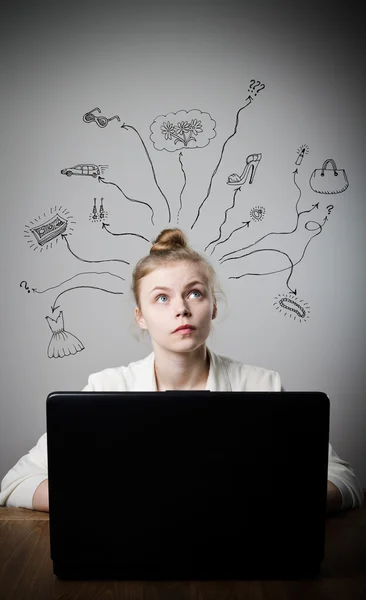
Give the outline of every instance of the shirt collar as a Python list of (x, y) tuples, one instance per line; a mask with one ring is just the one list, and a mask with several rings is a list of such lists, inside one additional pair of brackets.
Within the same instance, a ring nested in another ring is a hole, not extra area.
[[(210, 361), (209, 364), (209, 373), (205, 390), (216, 391), (232, 391), (230, 380), (226, 369), (221, 358), (208, 348), (207, 349)], [(140, 371), (134, 382), (133, 391), (157, 391), (154, 367), (154, 352), (151, 352), (145, 359), (141, 361)]]

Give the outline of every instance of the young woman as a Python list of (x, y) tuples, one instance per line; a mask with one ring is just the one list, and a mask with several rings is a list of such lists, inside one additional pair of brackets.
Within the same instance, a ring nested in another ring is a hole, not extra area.
[[(154, 352), (143, 359), (118, 368), (106, 369), (90, 376), (84, 391), (161, 391), (173, 389), (177, 390), (246, 391), (258, 390), (269, 391), (281, 391), (281, 380), (277, 372), (258, 367), (246, 365), (226, 357), (217, 355), (205, 345), (213, 322), (217, 314), (217, 298), (218, 286), (214, 270), (206, 259), (189, 247), (182, 231), (178, 229), (168, 229), (161, 232), (152, 247), (149, 254), (138, 262), (133, 273), (133, 290), (135, 301), (135, 318), (139, 327), (149, 332)], [(1, 484), (0, 505), (15, 506), (44, 511), (48, 511), (47, 434), (44, 434), (27, 455), (23, 456), (4, 478)], [(339, 458), (329, 443), (328, 484), (327, 504), (329, 513), (343, 509), (361, 506), (363, 502), (362, 489), (350, 464)], [(303, 491), (311, 497), (311, 490)]]

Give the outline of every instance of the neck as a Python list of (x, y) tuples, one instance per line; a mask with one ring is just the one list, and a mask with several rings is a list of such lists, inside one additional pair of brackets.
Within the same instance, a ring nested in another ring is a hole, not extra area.
[(161, 349), (154, 349), (154, 353), (155, 359), (154, 366), (157, 390), (159, 391), (174, 390), (192, 390), (205, 389), (209, 371), (209, 357), (206, 346), (204, 345), (194, 351), (189, 353), (167, 353)]

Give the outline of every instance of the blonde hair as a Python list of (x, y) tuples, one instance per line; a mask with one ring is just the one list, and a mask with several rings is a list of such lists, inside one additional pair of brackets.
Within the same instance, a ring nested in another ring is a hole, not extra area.
[(214, 300), (215, 306), (217, 303), (217, 295), (225, 296), (217, 280), (215, 271), (211, 264), (200, 254), (191, 248), (188, 244), (187, 238), (181, 229), (176, 228), (174, 229), (165, 229), (161, 232), (153, 243), (149, 254), (138, 261), (133, 272), (132, 279), (132, 290), (137, 307), (141, 309), (139, 293), (140, 291), (140, 283), (143, 278), (157, 268), (181, 261), (188, 261), (202, 264), (206, 270), (208, 280)]

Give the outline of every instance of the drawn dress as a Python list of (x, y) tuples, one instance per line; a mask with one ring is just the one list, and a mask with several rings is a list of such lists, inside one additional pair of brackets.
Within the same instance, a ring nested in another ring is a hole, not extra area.
[(52, 332), (52, 336), (48, 348), (47, 353), (49, 358), (60, 358), (74, 354), (83, 350), (84, 346), (78, 338), (69, 332), (65, 331), (64, 326), (63, 311), (60, 312), (56, 320), (55, 320), (50, 317), (45, 317)]

